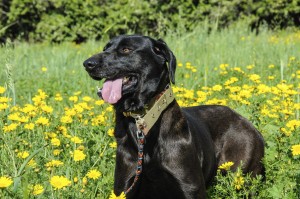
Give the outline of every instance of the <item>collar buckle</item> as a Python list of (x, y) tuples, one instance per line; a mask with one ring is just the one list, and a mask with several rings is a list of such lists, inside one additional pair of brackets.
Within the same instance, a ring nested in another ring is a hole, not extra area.
[(132, 117), (135, 119), (137, 128), (143, 132), (145, 136), (147, 135), (149, 131), (156, 122), (160, 116), (161, 114), (174, 99), (174, 95), (172, 91), (171, 85), (167, 85), (165, 91), (158, 95), (158, 99), (155, 102), (150, 108), (151, 109), (145, 109), (145, 114), (136, 113), (130, 112), (123, 112), (124, 117)]

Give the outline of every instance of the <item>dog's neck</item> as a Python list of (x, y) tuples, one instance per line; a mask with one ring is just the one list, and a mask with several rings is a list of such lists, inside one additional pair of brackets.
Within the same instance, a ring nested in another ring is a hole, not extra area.
[(139, 112), (123, 112), (124, 116), (129, 117), (133, 117), (136, 121), (137, 128), (143, 132), (145, 136), (146, 136), (152, 127), (158, 119), (162, 113), (174, 99), (174, 95), (171, 86), (168, 86), (165, 90), (154, 98), (148, 107), (143, 110)]

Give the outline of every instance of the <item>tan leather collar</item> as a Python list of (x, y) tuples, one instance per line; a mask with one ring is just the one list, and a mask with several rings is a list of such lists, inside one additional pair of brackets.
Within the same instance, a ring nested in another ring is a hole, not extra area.
[(123, 112), (124, 116), (129, 117), (129, 116), (135, 118), (136, 122), (137, 128), (143, 132), (145, 136), (147, 135), (149, 131), (158, 119), (159, 118), (161, 114), (174, 99), (174, 95), (171, 86), (167, 86), (166, 90), (161, 94), (160, 94), (158, 99), (153, 104), (150, 109), (146, 109), (142, 112), (145, 112), (143, 113)]

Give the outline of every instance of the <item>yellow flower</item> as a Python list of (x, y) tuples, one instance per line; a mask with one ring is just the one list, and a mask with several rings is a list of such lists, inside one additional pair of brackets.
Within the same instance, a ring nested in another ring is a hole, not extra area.
[(229, 65), (230, 64), (221, 64), (220, 63), (219, 68), (224, 71), (224, 69), (225, 71), (227, 67), (228, 69)]
[(124, 192), (123, 192), (118, 196), (117, 197), (113, 191), (112, 191), (110, 196), (109, 199), (126, 199), (126, 196)]
[(241, 87), (237, 86), (231, 86), (233, 87), (227, 86), (229, 87), (225, 87), (230, 90), (231, 93), (236, 93), (242, 89)]
[(71, 181), (66, 178), (67, 177), (61, 176), (53, 176), (52, 178), (51, 176), (50, 183), (54, 188), (55, 190), (65, 188), (63, 187), (69, 186), (71, 185)]
[(34, 168), (37, 164), (35, 160), (33, 159), (32, 159), (26, 164), (29, 166)]
[(60, 126), (56, 129), (59, 129), (57, 130), (63, 134), (67, 134), (67, 128), (64, 126)]
[(95, 179), (97, 179), (102, 175), (101, 172), (95, 169), (92, 169), (91, 171), (90, 169), (86, 176), (91, 179), (97, 180)]
[(296, 57), (292, 56), (289, 58), (289, 61), (295, 61), (296, 59)]
[(41, 68), (42, 72), (46, 72), (47, 70), (48, 69), (44, 66)]
[(212, 87), (212, 90), (215, 91), (221, 91), (222, 90), (222, 86), (220, 85), (216, 85)]
[(73, 119), (69, 116), (62, 116), (61, 120), (59, 120), (63, 123), (68, 124), (73, 122)]
[(292, 133), (292, 132), (283, 127), (279, 129), (281, 130), (280, 131), (286, 135), (286, 136), (290, 136)]
[(31, 192), (32, 190), (32, 194), (35, 195), (39, 195), (44, 192), (44, 187), (42, 185), (38, 184), (37, 184), (33, 186)]
[(298, 127), (300, 127), (300, 121), (298, 120), (292, 120), (288, 122), (287, 122), (286, 126), (292, 131), (296, 129)]
[(193, 99), (194, 97), (194, 92), (195, 91), (191, 90), (186, 89), (184, 95), (183, 96), (188, 99)]
[(18, 121), (24, 123), (24, 122), (28, 122), (28, 117), (22, 116), (21, 116), (20, 112), (15, 112), (17, 113), (12, 113), (8, 115), (8, 119), (12, 121)]
[(244, 74), (244, 71), (239, 67), (235, 67), (231, 70), (239, 72), (243, 74)]
[(38, 108), (30, 104), (26, 104), (20, 111), (27, 114), (29, 117), (33, 117), (36, 116), (37, 112), (36, 114), (37, 109)]
[(293, 145), (292, 148), (292, 152), (293, 156), (300, 155), (300, 144), (296, 145)]
[(58, 167), (64, 164), (62, 161), (58, 160), (52, 160), (45, 164), (46, 167)]
[(1, 86), (0, 87), (0, 94), (3, 94), (6, 90), (6, 88)]
[(77, 114), (75, 113), (77, 113), (75, 108), (71, 108), (73, 109), (67, 109), (65, 115), (67, 116), (71, 116), (69, 117), (74, 116)]
[(11, 132), (17, 129), (18, 125), (17, 123), (11, 123), (10, 125), (6, 126), (3, 127), (3, 131), (6, 132)]
[(107, 132), (107, 134), (111, 137), (115, 136), (114, 135), (114, 129), (109, 129)]
[(35, 106), (39, 106), (45, 104), (45, 103), (41, 97), (42, 96), (35, 96), (32, 98), (32, 102), (33, 101)]
[(45, 117), (42, 116), (38, 118), (35, 123), (39, 125), (41, 125), (48, 126), (49, 124), (49, 119), (48, 119)]
[(86, 102), (88, 102), (92, 100), (92, 98), (88, 96), (84, 96), (82, 100)]
[(19, 152), (17, 155), (18, 158), (26, 159), (29, 155), (30, 154), (26, 151), (22, 151), (24, 152)]
[(57, 134), (53, 132), (45, 132), (43, 133), (47, 136), (45, 137), (56, 138), (57, 136)]
[(18, 121), (20, 118), (20, 113), (18, 112), (14, 113), (12, 113), (8, 115), (8, 119), (14, 121)]
[(98, 100), (95, 102), (95, 106), (96, 105), (100, 106), (104, 104), (104, 101), (102, 100)]
[(82, 182), (82, 183), (84, 186), (87, 185), (88, 182), (86, 177), (83, 177)]
[(86, 107), (86, 106), (82, 104), (84, 103), (79, 103), (81, 104), (75, 104), (74, 107), (74, 112), (77, 113), (78, 117), (80, 114), (81, 113), (84, 111), (84, 107)]
[(249, 74), (249, 79), (256, 83), (260, 83), (260, 76), (256, 74), (251, 74), (250, 76)]
[(0, 188), (6, 188), (10, 186), (13, 182), (11, 179), (11, 178), (6, 177), (2, 176), (1, 178), (0, 176)]
[(250, 65), (246, 66), (247, 69), (250, 70), (254, 68), (254, 65)]
[(71, 139), (71, 141), (75, 143), (76, 144), (81, 144), (83, 142), (79, 137), (75, 136), (74, 135)]
[(39, 95), (38, 96), (43, 100), (47, 98), (48, 96), (43, 90), (39, 89), (38, 91)]
[(226, 81), (225, 81), (224, 85), (227, 86), (228, 86), (238, 81), (238, 78), (234, 77), (231, 77), (231, 78)]
[(79, 161), (84, 160), (86, 156), (83, 152), (84, 151), (79, 150), (75, 150), (73, 153), (73, 157), (74, 161)]
[(76, 96), (72, 96), (68, 98), (70, 99), (69, 100), (75, 103), (78, 101), (78, 97)]
[(104, 125), (106, 121), (106, 117), (102, 115), (98, 115), (98, 116), (92, 118), (92, 126)]
[(206, 101), (207, 97), (207, 93), (202, 91), (197, 91), (196, 93), (198, 97), (197, 100), (198, 104), (199, 103)]
[(29, 130), (33, 130), (34, 128), (34, 123), (27, 123), (29, 124), (25, 124), (24, 127), (25, 129)]
[(239, 171), (234, 178), (234, 186), (236, 190), (240, 190), (244, 184), (245, 181), (244, 180), (243, 175), (242, 177)]
[(4, 97), (0, 97), (0, 103), (6, 103), (12, 100), (11, 98)]
[(51, 144), (54, 146), (60, 146), (61, 143), (59, 139), (57, 138), (52, 138), (51, 140)]
[(73, 180), (74, 183), (77, 183), (78, 181), (78, 177), (74, 177)]
[(54, 149), (56, 150), (53, 150), (53, 154), (54, 156), (58, 156), (61, 152), (63, 150), (58, 149)]
[(81, 94), (83, 92), (81, 91), (76, 91), (78, 92), (74, 92), (75, 97), (76, 96)]
[(112, 148), (116, 148), (117, 147), (117, 143), (115, 142), (113, 142), (108, 145)]
[(260, 84), (257, 86), (258, 94), (262, 94), (266, 93), (271, 92), (271, 88), (268, 86), (264, 84)]
[(42, 111), (43, 111), (47, 113), (52, 113), (53, 112), (53, 108), (52, 107), (47, 105), (44, 105), (41, 107)]
[(214, 98), (212, 99), (207, 101), (205, 104), (210, 105), (214, 105), (218, 104), (219, 105), (226, 105), (227, 103), (228, 102), (224, 99), (218, 99)]
[(234, 163), (229, 161), (230, 162), (226, 162), (220, 165), (218, 168), (222, 170), (229, 170), (232, 165), (233, 167)]
[(4, 103), (0, 103), (0, 111), (3, 110), (7, 109), (8, 108), (8, 104)]
[(56, 94), (54, 99), (57, 101), (62, 101), (63, 99), (61, 95), (61, 94), (58, 93)]
[(107, 113), (108, 112), (112, 112), (114, 110), (113, 107), (114, 106), (110, 106), (106, 108)]

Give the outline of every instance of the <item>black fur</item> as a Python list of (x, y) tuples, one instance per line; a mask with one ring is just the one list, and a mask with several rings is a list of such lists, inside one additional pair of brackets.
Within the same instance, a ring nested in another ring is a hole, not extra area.
[[(185, 108), (180, 108), (175, 99), (161, 115), (146, 137), (146, 143), (144, 147), (144, 157), (143, 170), (139, 180), (127, 197), (140, 199), (147, 198), (157, 199), (162, 198), (182, 198), (193, 199), (206, 198), (206, 189), (213, 179), (216, 173), (217, 167), (221, 164), (228, 161), (234, 162), (233, 171), (242, 162), (243, 172), (255, 175), (263, 173), (263, 165), (261, 161), (264, 154), (264, 142), (261, 135), (250, 122), (226, 106), (201, 106)], [(127, 76), (133, 76), (138, 82), (128, 89), (123, 90), (122, 98), (114, 105), (116, 116), (115, 136), (118, 144), (117, 151), (114, 190), (117, 195), (124, 191), (131, 185), (134, 178), (137, 164), (137, 142), (136, 133), (137, 129), (133, 118), (124, 116), (123, 112), (142, 110), (152, 99), (160, 94), (170, 82), (175, 83), (176, 58), (163, 40), (155, 40), (149, 37), (133, 35), (132, 36), (122, 35), (111, 40), (105, 47), (103, 52), (95, 55), (85, 61), (84, 65), (90, 76), (97, 80), (104, 79), (114, 79)]]

